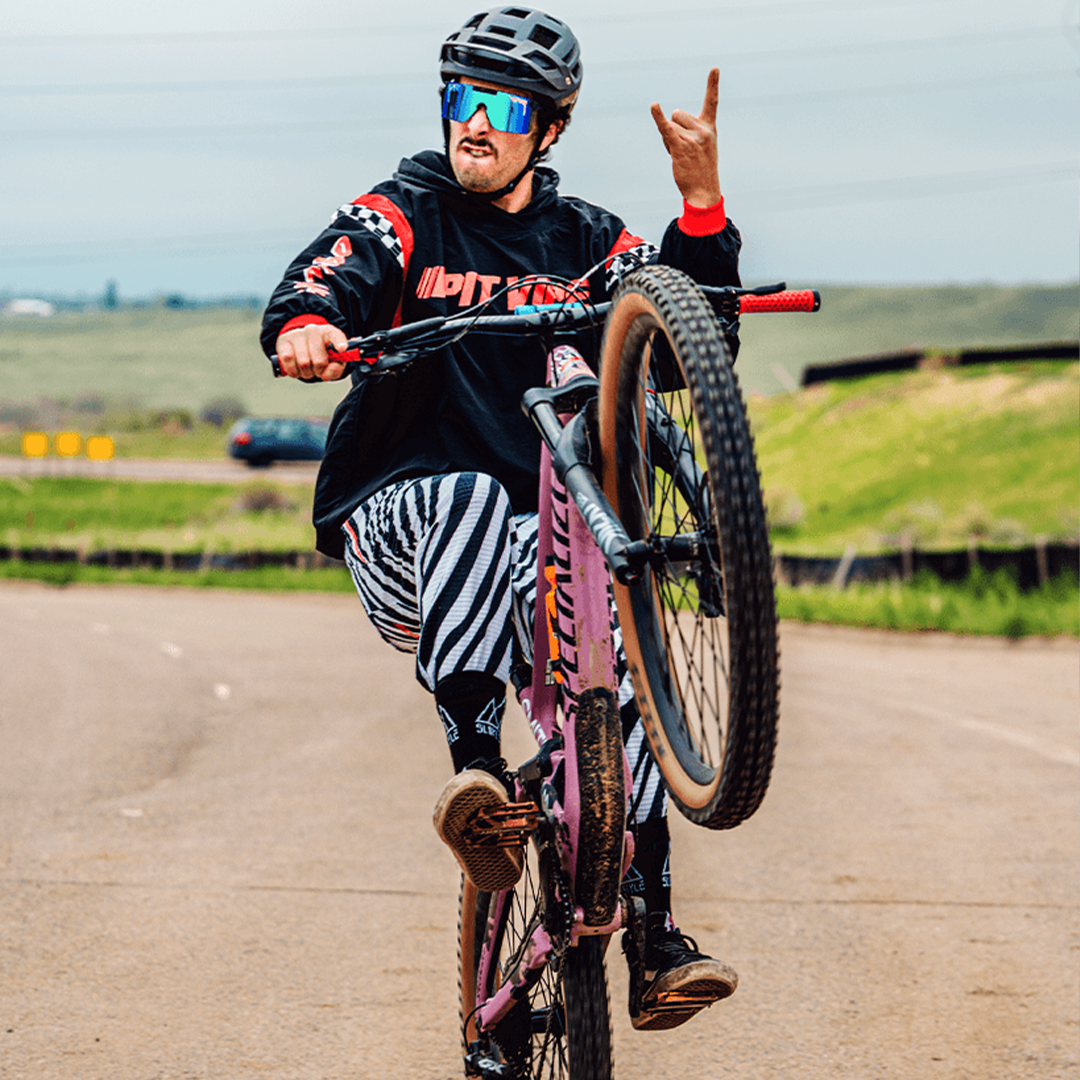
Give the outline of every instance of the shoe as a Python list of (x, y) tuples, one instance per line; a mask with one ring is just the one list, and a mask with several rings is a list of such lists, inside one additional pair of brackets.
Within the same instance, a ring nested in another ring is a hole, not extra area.
[(666, 915), (649, 915), (646, 934), (644, 983), (639, 1014), (631, 1017), (633, 1027), (638, 1030), (665, 1030), (681, 1025), (702, 1009), (731, 995), (737, 987), (738, 976), (731, 967), (700, 952), (695, 941), (674, 928)]
[(433, 818), (435, 827), (440, 837), (450, 848), (463, 871), (480, 891), (493, 892), (513, 887), (520, 878), (523, 866), (523, 849), (521, 843), (499, 844), (498, 827), (485, 820), (486, 813), (510, 805), (504, 783), (483, 769), (469, 768), (454, 776), (444, 789), (435, 807)]

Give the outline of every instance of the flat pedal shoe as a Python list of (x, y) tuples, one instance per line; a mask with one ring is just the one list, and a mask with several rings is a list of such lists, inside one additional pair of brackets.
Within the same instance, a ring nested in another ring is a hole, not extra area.
[(739, 981), (736, 972), (726, 964), (712, 959), (695, 961), (659, 976), (645, 986), (639, 1015), (630, 1021), (636, 1030), (666, 1030), (683, 1024), (698, 1012), (733, 993)]
[[(631, 1011), (632, 1026), (638, 1030), (663, 1030), (677, 1027), (705, 1008), (731, 995), (737, 987), (739, 977), (731, 967), (700, 952), (693, 940), (665, 922), (664, 915), (649, 915), (646, 931), (644, 984), (637, 1015), (633, 1015), (633, 1001)], [(633, 958), (628, 950), (628, 958), (633, 965)]]
[(520, 878), (523, 866), (523, 844), (536, 825), (537, 811), (533, 803), (509, 803), (504, 784), (483, 769), (467, 769), (451, 778), (435, 806), (433, 818), (438, 835), (450, 848), (463, 871), (480, 891), (493, 892), (513, 887)]

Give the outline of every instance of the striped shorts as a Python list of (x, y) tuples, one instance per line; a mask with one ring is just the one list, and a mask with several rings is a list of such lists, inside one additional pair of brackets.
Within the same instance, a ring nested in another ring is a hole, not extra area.
[[(454, 473), (405, 481), (388, 486), (363, 502), (343, 525), (346, 562), (367, 615), (382, 637), (397, 649), (416, 655), (416, 679), (430, 692), (446, 676), (468, 671), (485, 673), (507, 682), (517, 645), (522, 655), (531, 660), (535, 606), (538, 515), (513, 515), (507, 493), (493, 478), (481, 473)], [(638, 719), (626, 741), (634, 779), (634, 803), (639, 821), (666, 814), (666, 796)], [(619, 647), (620, 706), (634, 696)]]

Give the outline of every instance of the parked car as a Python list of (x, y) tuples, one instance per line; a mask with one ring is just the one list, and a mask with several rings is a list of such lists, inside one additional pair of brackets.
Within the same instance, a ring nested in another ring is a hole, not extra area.
[(246, 417), (235, 423), (228, 433), (228, 450), (231, 456), (254, 467), (267, 467), (274, 461), (321, 460), (324, 454), (329, 422), (323, 419), (273, 418)]

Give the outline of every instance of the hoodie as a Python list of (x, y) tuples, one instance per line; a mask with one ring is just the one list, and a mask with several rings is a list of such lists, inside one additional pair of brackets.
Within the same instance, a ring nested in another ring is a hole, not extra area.
[[(576, 198), (558, 195), (558, 174), (541, 166), (534, 171), (532, 200), (515, 215), (470, 196), (458, 185), (445, 154), (427, 151), (402, 161), (392, 178), (337, 210), (328, 228), (289, 265), (264, 314), (261, 343), (270, 356), (281, 332), (315, 322), (331, 323), (353, 337), (486, 303), (485, 314), (507, 313), (524, 304), (555, 303), (567, 296), (559, 281), (581, 282), (593, 303), (609, 299), (621, 276), (644, 263), (662, 262), (679, 268), (704, 285), (738, 285), (739, 233), (725, 215), (722, 204), (704, 211), (689, 207), (669, 226), (659, 248), (630, 233), (616, 215)], [(489, 473), (507, 490), (515, 515), (537, 510), (540, 436), (519, 406), (525, 389), (545, 383), (545, 357), (538, 339), (473, 335), (422, 357), (398, 373), (372, 378), (353, 374), (351, 388), (335, 411), (316, 487), (313, 513), (317, 549), (335, 558), (343, 557), (342, 525), (364, 498), (397, 481), (455, 471)], [(600, 336), (584, 333), (574, 342), (594, 367)]]

